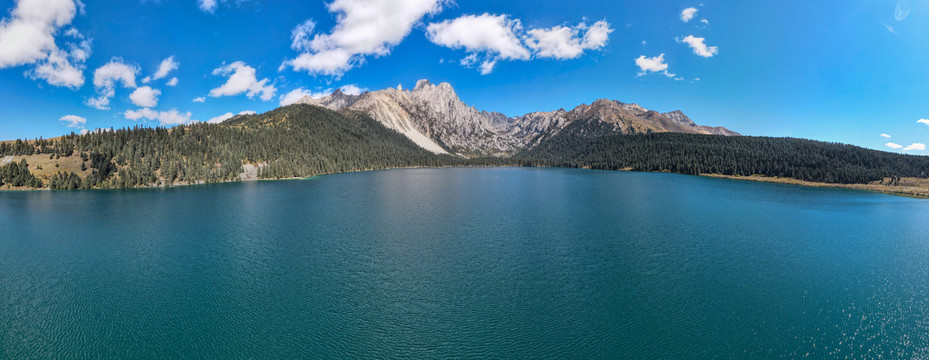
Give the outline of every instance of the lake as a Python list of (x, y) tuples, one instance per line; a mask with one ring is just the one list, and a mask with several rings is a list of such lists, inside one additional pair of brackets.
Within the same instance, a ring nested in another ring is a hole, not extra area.
[(921, 358), (929, 357), (929, 200), (841, 189), (810, 188), (669, 174), (562, 169), (453, 168), (396, 170), (330, 175), (302, 180), (253, 182), (156, 189), (0, 193), (0, 358), (223, 358), (702, 358), (706, 357)]

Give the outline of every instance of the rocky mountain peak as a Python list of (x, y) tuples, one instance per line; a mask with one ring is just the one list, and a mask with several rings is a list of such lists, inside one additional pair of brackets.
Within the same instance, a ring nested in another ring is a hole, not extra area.
[(671, 120), (679, 124), (689, 126), (697, 126), (688, 116), (686, 116), (683, 112), (679, 110), (675, 110), (670, 112), (662, 114)]
[(422, 89), (432, 85), (428, 79), (422, 79), (418, 80), (413, 90), (414, 91), (418, 91)]
[(420, 146), (435, 153), (449, 153), (465, 156), (491, 156), (511, 154), (535, 146), (560, 132), (572, 123), (579, 122), (575, 127), (591, 133), (613, 132), (618, 133), (675, 132), (732, 135), (739, 135), (724, 128), (714, 128), (696, 125), (680, 111), (674, 111), (664, 114), (646, 109), (636, 104), (626, 104), (615, 100), (599, 99), (589, 105), (583, 104), (571, 110), (540, 111), (512, 117), (497, 112), (479, 111), (461, 100), (447, 81), (434, 86), (428, 79), (420, 79), (411, 91), (404, 91), (402, 86), (350, 96), (337, 89), (331, 94), (318, 99), (307, 97), (297, 102), (327, 107), (334, 110), (346, 108), (365, 113), (386, 126), (403, 134)]

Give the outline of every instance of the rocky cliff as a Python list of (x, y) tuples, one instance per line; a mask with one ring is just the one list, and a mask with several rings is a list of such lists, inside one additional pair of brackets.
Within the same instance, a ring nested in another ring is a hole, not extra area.
[(545, 139), (555, 135), (569, 124), (577, 121), (588, 122), (599, 131), (611, 131), (623, 133), (671, 132), (736, 136), (740, 134), (724, 128), (698, 125), (680, 111), (661, 113), (646, 109), (636, 104), (628, 104), (613, 100), (601, 99), (589, 105), (582, 104), (569, 111), (562, 109), (545, 112), (535, 112), (520, 116), (508, 117), (501, 113), (480, 111), (462, 102), (450, 84), (443, 82), (436, 86), (427, 80), (419, 80), (413, 90), (403, 90), (399, 87), (353, 95), (345, 94), (338, 90), (321, 98), (305, 97), (297, 102), (321, 106), (334, 110), (347, 109), (366, 113), (386, 126), (403, 134), (420, 146), (435, 153), (449, 153), (467, 157), (478, 156), (498, 156), (509, 155), (524, 149), (531, 149)]

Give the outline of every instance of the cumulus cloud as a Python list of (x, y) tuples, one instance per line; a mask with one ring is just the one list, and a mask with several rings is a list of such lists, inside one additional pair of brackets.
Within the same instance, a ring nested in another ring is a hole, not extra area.
[(521, 21), (514, 19), (510, 19), (505, 15), (493, 15), (485, 13), (481, 15), (466, 15), (458, 18), (430, 24), (427, 28), (427, 36), (433, 43), (454, 49), (464, 49), (470, 53), (461, 63), (465, 66), (473, 66), (480, 63), (481, 74), (489, 74), (498, 60), (528, 60), (531, 56), (530, 51), (524, 46), (517, 33), (521, 31)]
[(893, 149), (898, 149), (903, 148), (903, 146), (895, 143), (889, 142), (884, 145)]
[(929, 119), (921, 119), (917, 121), (917, 123), (921, 123), (927, 125), (929, 125)]
[(714, 56), (718, 53), (718, 48), (715, 46), (707, 46), (705, 43), (705, 38), (695, 37), (693, 35), (689, 35), (679, 41), (685, 43), (693, 50), (696, 55), (707, 58)]
[(206, 98), (201, 96), (193, 99), (193, 102), (200, 103), (204, 103), (206, 99)]
[(76, 4), (71, 0), (19, 0), (9, 17), (4, 18), (0, 24), (0, 68), (15, 66), (34, 63), (47, 57), (49, 53), (56, 49), (54, 36), (59, 28), (70, 23), (74, 18), (76, 11)]
[(83, 70), (83, 63), (90, 54), (90, 40), (85, 38), (73, 28), (66, 31), (64, 35), (73, 39), (66, 44), (66, 49), (60, 49), (56, 44), (55, 37), (59, 30), (73, 20), (80, 4), (72, 0), (19, 0), (8, 16), (0, 20), (0, 69), (36, 63), (36, 67), (25, 72), (26, 76), (35, 79), (42, 79), (54, 86), (76, 89), (84, 84)]
[(211, 97), (232, 96), (238, 95), (244, 93), (250, 98), (257, 96), (264, 101), (268, 101), (273, 98), (276, 88), (272, 85), (268, 85), (269, 80), (266, 78), (259, 81), (256, 76), (256, 69), (247, 65), (244, 62), (238, 61), (231, 64), (225, 65), (216, 69), (212, 73), (213, 75), (228, 76), (226, 83), (219, 87), (211, 90), (208, 95)]
[(606, 21), (601, 20), (588, 27), (584, 22), (574, 27), (559, 26), (529, 30), (526, 43), (535, 53), (537, 57), (546, 57), (560, 59), (571, 59), (579, 57), (586, 50), (599, 49), (606, 45), (609, 35), (613, 30)]
[(167, 76), (170, 72), (179, 68), (179, 63), (176, 61), (174, 56), (172, 55), (161, 62), (157, 70), (152, 76), (152, 80), (158, 80), (163, 78)]
[(136, 74), (140, 71), (137, 66), (126, 64), (121, 58), (113, 58), (111, 61), (95, 70), (94, 75), (94, 85), (98, 95), (96, 98), (88, 99), (86, 103), (90, 106), (102, 110), (108, 110), (110, 99), (115, 96), (115, 90), (117, 85), (121, 83), (124, 88), (136, 88)]
[(318, 93), (314, 93), (308, 90), (301, 88), (297, 88), (281, 96), (279, 104), (281, 106), (285, 106), (293, 104), (299, 100), (303, 98), (308, 96), (312, 98), (319, 98), (328, 94), (329, 93), (322, 94)]
[(158, 97), (161, 93), (161, 90), (154, 89), (148, 86), (143, 86), (138, 88), (130, 95), (130, 99), (133, 104), (137, 106), (142, 107), (149, 108), (157, 106), (158, 101)]
[(436, 13), (441, 10), (441, 0), (335, 0), (327, 5), (329, 12), (337, 14), (337, 22), (329, 34), (316, 34), (310, 41), (308, 23), (304, 22), (296, 28), (292, 34), (292, 45), (303, 51), (298, 57), (286, 61), (281, 65), (281, 69), (289, 67), (296, 71), (305, 71), (311, 74), (329, 75), (338, 77), (364, 61), (365, 56), (384, 56), (408, 35), (415, 24), (426, 15)]
[(459, 62), (464, 66), (478, 68), (482, 74), (490, 74), (499, 60), (530, 60), (534, 58), (572, 59), (578, 57), (586, 50), (600, 49), (606, 45), (610, 34), (613, 30), (608, 22), (602, 20), (590, 25), (583, 23), (573, 26), (560, 25), (548, 28), (534, 28), (524, 31), (521, 20), (504, 15), (494, 15), (486, 13), (480, 15), (465, 15), (457, 18), (431, 24), (427, 26), (427, 37), (432, 43), (454, 49), (463, 49), (469, 54)]
[(142, 83), (147, 84), (152, 81), (161, 79), (166, 77), (170, 72), (179, 68), (179, 63), (176, 61), (174, 56), (172, 55), (161, 62), (155, 72), (155, 73), (142, 79)]
[(179, 78), (175, 77), (166, 82), (166, 84), (167, 86), (172, 87), (176, 86), (178, 83), (178, 79)]
[(217, 0), (198, 0), (198, 4), (201, 10), (202, 10), (206, 12), (213, 13), (215, 10), (217, 6)]
[(214, 124), (218, 124), (223, 122), (236, 116), (254, 115), (258, 113), (255, 111), (248, 110), (237, 113), (239, 114), (234, 115), (230, 112), (214, 117), (208, 120), (207, 123)]
[(680, 20), (686, 23), (693, 19), (698, 11), (699, 10), (693, 7), (691, 7), (684, 9), (680, 14)]
[(27, 71), (27, 75), (34, 79), (41, 79), (54, 86), (76, 89), (80, 88), (84, 83), (84, 77), (83, 73), (84, 67), (83, 62), (72, 62), (73, 58), (67, 53), (59, 49), (55, 49), (50, 53), (46, 59), (38, 63), (36, 67), (30, 71)]
[(891, 135), (884, 133), (880, 134), (881, 137), (887, 138), (891, 138)]
[[(309, 97), (314, 99), (318, 99), (330, 95), (334, 90), (331, 88), (316, 92), (301, 88), (297, 88), (281, 96), (280, 99), (279, 106), (285, 106), (293, 104), (305, 97)], [(348, 84), (341, 87), (338, 89), (343, 93), (349, 95), (358, 95), (369, 90), (354, 84)]]
[(83, 128), (86, 123), (86, 118), (81, 117), (74, 115), (66, 115), (58, 120), (67, 123), (67, 127), (72, 128)]
[(356, 86), (358, 85), (353, 84), (349, 84), (341, 87), (340, 88), (341, 92), (348, 95), (359, 95), (363, 92), (367, 91), (369, 89)]
[(637, 76), (644, 76), (651, 72), (660, 72), (669, 77), (674, 77), (675, 74), (668, 72), (668, 64), (664, 62), (664, 55), (663, 53), (658, 56), (649, 58), (643, 55), (635, 59), (635, 63), (641, 69)]
[(190, 119), (192, 114), (189, 112), (185, 113), (181, 113), (174, 109), (167, 111), (156, 111), (149, 108), (142, 108), (137, 110), (127, 110), (124, 114), (125, 118), (131, 120), (136, 121), (142, 119), (159, 121), (160, 125), (174, 125), (185, 124), (191, 121)]
[(214, 117), (208, 120), (207, 123), (214, 124), (222, 123), (223, 122), (235, 116), (231, 112), (227, 112), (227, 113)]
[(926, 146), (925, 144), (921, 143), (914, 143), (902, 149), (904, 151), (921, 151), (925, 150)]

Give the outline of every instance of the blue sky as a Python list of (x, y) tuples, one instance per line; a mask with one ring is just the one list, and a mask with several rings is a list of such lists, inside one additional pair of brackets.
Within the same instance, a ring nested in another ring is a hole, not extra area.
[[(289, 92), (320, 93), (336, 88), (378, 89), (395, 86), (412, 87), (419, 78), (450, 82), (464, 101), (480, 109), (519, 115), (531, 111), (565, 109), (603, 97), (662, 111), (681, 109), (699, 124), (724, 126), (747, 135), (788, 136), (842, 142), (883, 150), (923, 154), (918, 145), (929, 141), (929, 111), (929, 0), (809, 1), (541, 1), (335, 0), (331, 1), (189, 0), (99, 1), (91, 0), (0, 0), (0, 139), (50, 137), (84, 129), (206, 121), (228, 113), (267, 111), (279, 106)], [(163, 77), (154, 79), (163, 62)]]

